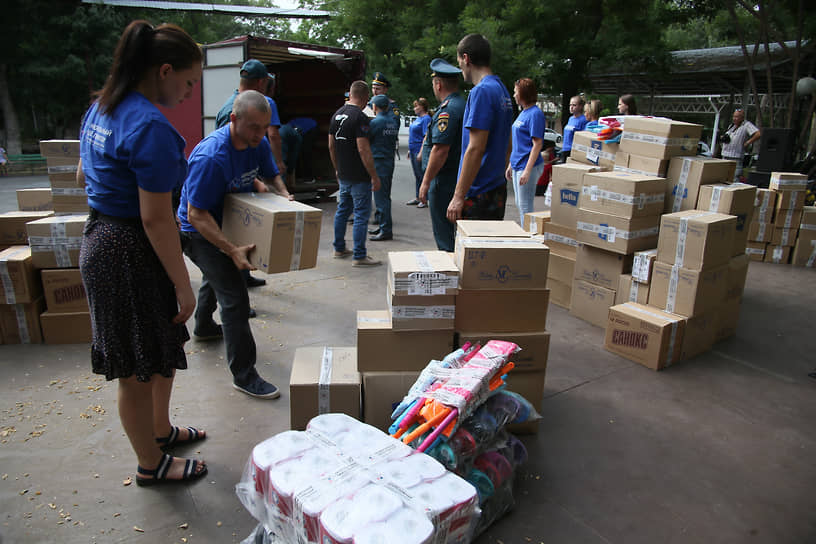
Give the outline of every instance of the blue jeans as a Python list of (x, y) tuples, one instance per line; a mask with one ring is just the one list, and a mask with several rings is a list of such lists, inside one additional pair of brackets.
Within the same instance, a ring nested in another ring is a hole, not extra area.
[(338, 180), (339, 188), (338, 203), (334, 221), (334, 228), (335, 238), (333, 244), (335, 251), (344, 251), (346, 247), (345, 237), (347, 222), (353, 211), (354, 216), (353, 231), (353, 259), (363, 259), (367, 256), (366, 247), (367, 225), (371, 210), (371, 182), (350, 183), (342, 180)]
[(375, 159), (375, 169), (382, 185), (379, 190), (374, 192), (373, 195), (379, 221), (380, 230), (381, 234), (391, 235), (393, 227), (391, 209), (391, 192), (394, 167), (393, 161), (380, 161)]
[(415, 196), (418, 200), (419, 192), (420, 188), (424, 174), (421, 164), (421, 155), (416, 155), (413, 153), (409, 153), (409, 157), (415, 178), (416, 187)]
[(454, 246), (456, 225), (448, 220), (447, 215), (447, 210), (455, 192), (456, 182), (455, 178), (446, 182), (441, 182), (438, 177), (432, 180), (429, 187), (428, 196), (428, 203), (434, 236), (438, 249), (442, 251), (453, 252)]
[(195, 313), (196, 328), (213, 324), (212, 315), (216, 308), (216, 303), (220, 304), (222, 325), (228, 364), (236, 384), (245, 385), (257, 378), (256, 363), (256, 346), (249, 323), (249, 298), (247, 288), (240, 270), (236, 267), (231, 258), (222, 252), (208, 241), (199, 233), (186, 233), (182, 234), (183, 251), (198, 267), (203, 275)]
[(524, 226), (524, 217), (526, 213), (530, 213), (534, 211), (534, 202), (536, 185), (543, 172), (544, 162), (532, 167), (528, 182), (524, 185), (520, 185), (519, 181), (523, 170), (512, 170), (512, 177), (515, 199), (520, 215), (520, 225)]

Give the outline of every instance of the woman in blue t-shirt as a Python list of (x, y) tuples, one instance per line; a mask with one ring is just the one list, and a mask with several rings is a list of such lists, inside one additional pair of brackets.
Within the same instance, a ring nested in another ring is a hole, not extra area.
[(515, 199), (520, 215), (520, 223), (523, 227), (525, 214), (533, 212), (536, 184), (543, 171), (544, 163), (541, 154), (546, 125), (546, 119), (543, 113), (536, 104), (537, 90), (534, 81), (529, 78), (522, 78), (515, 83), (514, 92), (514, 99), (522, 110), (512, 126), (512, 149), (509, 163), (506, 173), (506, 178), (513, 183)]
[(587, 120), (583, 113), (585, 102), (581, 96), (572, 96), (569, 103), (570, 117), (567, 124), (564, 128), (563, 135), (563, 143), (560, 155), (561, 162), (565, 162), (570, 155), (573, 141), (574, 133), (583, 130), (587, 124)]
[(145, 21), (134, 21), (125, 29), (116, 48), (109, 77), (84, 118), (80, 138), (80, 163), (77, 180), (85, 185), (90, 209), (80, 252), (80, 270), (87, 293), (93, 329), (92, 371), (118, 381), (119, 417), (138, 459), (136, 482), (139, 486), (193, 480), (207, 473), (204, 461), (173, 457), (161, 451), (165, 448), (206, 438), (203, 430), (171, 426), (169, 418), (169, 402), (176, 369), (188, 368), (183, 345), (189, 338), (185, 324), (195, 308), (195, 299), (182, 253), (171, 197), (186, 176), (185, 142), (156, 106), (173, 107), (190, 97), (194, 86), (201, 76), (202, 52), (189, 35), (176, 25), (153, 26)]
[(421, 164), (421, 153), (423, 142), (429, 125), (431, 121), (431, 117), (429, 113), (429, 105), (427, 99), (420, 97), (413, 104), (414, 112), (418, 117), (410, 124), (409, 131), (409, 146), (408, 159), (410, 160), (415, 178), (416, 187), (415, 198), (405, 204), (410, 205), (417, 205), (417, 207), (426, 207), (426, 205), (419, 200), (419, 191), (422, 181), (424, 173)]

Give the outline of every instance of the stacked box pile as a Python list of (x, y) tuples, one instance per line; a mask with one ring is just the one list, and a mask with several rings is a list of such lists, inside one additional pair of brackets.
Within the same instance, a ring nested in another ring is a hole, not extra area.
[(44, 305), (42, 286), (32, 261), (31, 248), (25, 245), (14, 245), (0, 252), (0, 286), (2, 290), (0, 309), (0, 340), (6, 344), (17, 344), (42, 343), (42, 338), (39, 317)]
[[(455, 326), (458, 347), (468, 342), (485, 344), (490, 339), (506, 340), (522, 347), (522, 351), (514, 358), (515, 370), (508, 378), (509, 389), (520, 394), (536, 407), (541, 405), (549, 349), (550, 333), (545, 329), (551, 290), (547, 288), (550, 250), (540, 237), (532, 237), (514, 222), (460, 220), (457, 224), (455, 261), (460, 271), (460, 289), (456, 299)], [(514, 432), (535, 432), (539, 426), (535, 422), (512, 427)]]
[(756, 192), (753, 215), (748, 230), (748, 239), (746, 252), (751, 260), (758, 261), (764, 261), (768, 244), (772, 238), (774, 229), (773, 224), (774, 212), (776, 205), (777, 193), (769, 189), (758, 188)]
[(77, 171), (79, 160), (79, 140), (45, 140), (40, 142), (40, 154), (46, 158), (51, 189), (53, 210), (58, 214), (87, 214), (89, 210), (84, 184), (80, 184), (77, 179)]
[[(583, 178), (577, 221), (577, 239), (583, 245), (577, 250), (570, 313), (584, 320), (601, 327), (606, 325), (609, 308), (615, 304), (617, 293), (623, 284), (623, 290), (631, 292), (631, 281), (620, 276), (631, 274), (635, 252), (652, 249), (657, 245), (660, 217), (663, 211), (667, 179), (619, 171), (586, 174)], [(648, 297), (648, 290), (637, 288), (641, 298)]]
[(802, 266), (812, 268), (816, 267), (816, 207), (812, 206), (807, 206), (803, 208), (802, 219), (792, 257), (792, 264), (796, 266)]
[(551, 302), (567, 309), (570, 309), (575, 264), (578, 246), (577, 235), (577, 216), (584, 174), (602, 171), (599, 167), (572, 162), (567, 164), (553, 166), (552, 180), (545, 197), (545, 204), (550, 206), (551, 220), (543, 225), (542, 240), (550, 247), (550, 254), (547, 279), (551, 294)]
[(793, 248), (796, 244), (796, 240), (802, 219), (807, 186), (807, 176), (795, 173), (772, 172), (770, 181), (769, 189), (775, 192), (777, 196), (774, 210), (773, 229), (773, 234), (765, 252), (765, 261), (777, 264), (789, 264)]

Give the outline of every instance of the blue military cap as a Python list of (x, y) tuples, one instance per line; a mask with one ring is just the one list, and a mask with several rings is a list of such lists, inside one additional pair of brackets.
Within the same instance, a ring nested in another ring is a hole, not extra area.
[(456, 78), (461, 74), (461, 70), (459, 68), (452, 65), (443, 59), (439, 58), (435, 58), (430, 62), (431, 73), (431, 77)]
[(390, 88), (391, 84), (382, 72), (378, 71), (374, 73), (372, 81), (372, 85), (380, 85), (385, 87)]
[(384, 95), (377, 95), (371, 100), (372, 104), (383, 110), (387, 109), (389, 104), (389, 99)]

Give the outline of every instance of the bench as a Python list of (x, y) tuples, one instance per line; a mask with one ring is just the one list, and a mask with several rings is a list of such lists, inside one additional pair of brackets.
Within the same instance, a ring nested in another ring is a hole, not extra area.
[(47, 174), (47, 166), (45, 157), (39, 154), (9, 154), (8, 159), (7, 170), (8, 174), (12, 174), (27, 173), (32, 175), (37, 174)]

